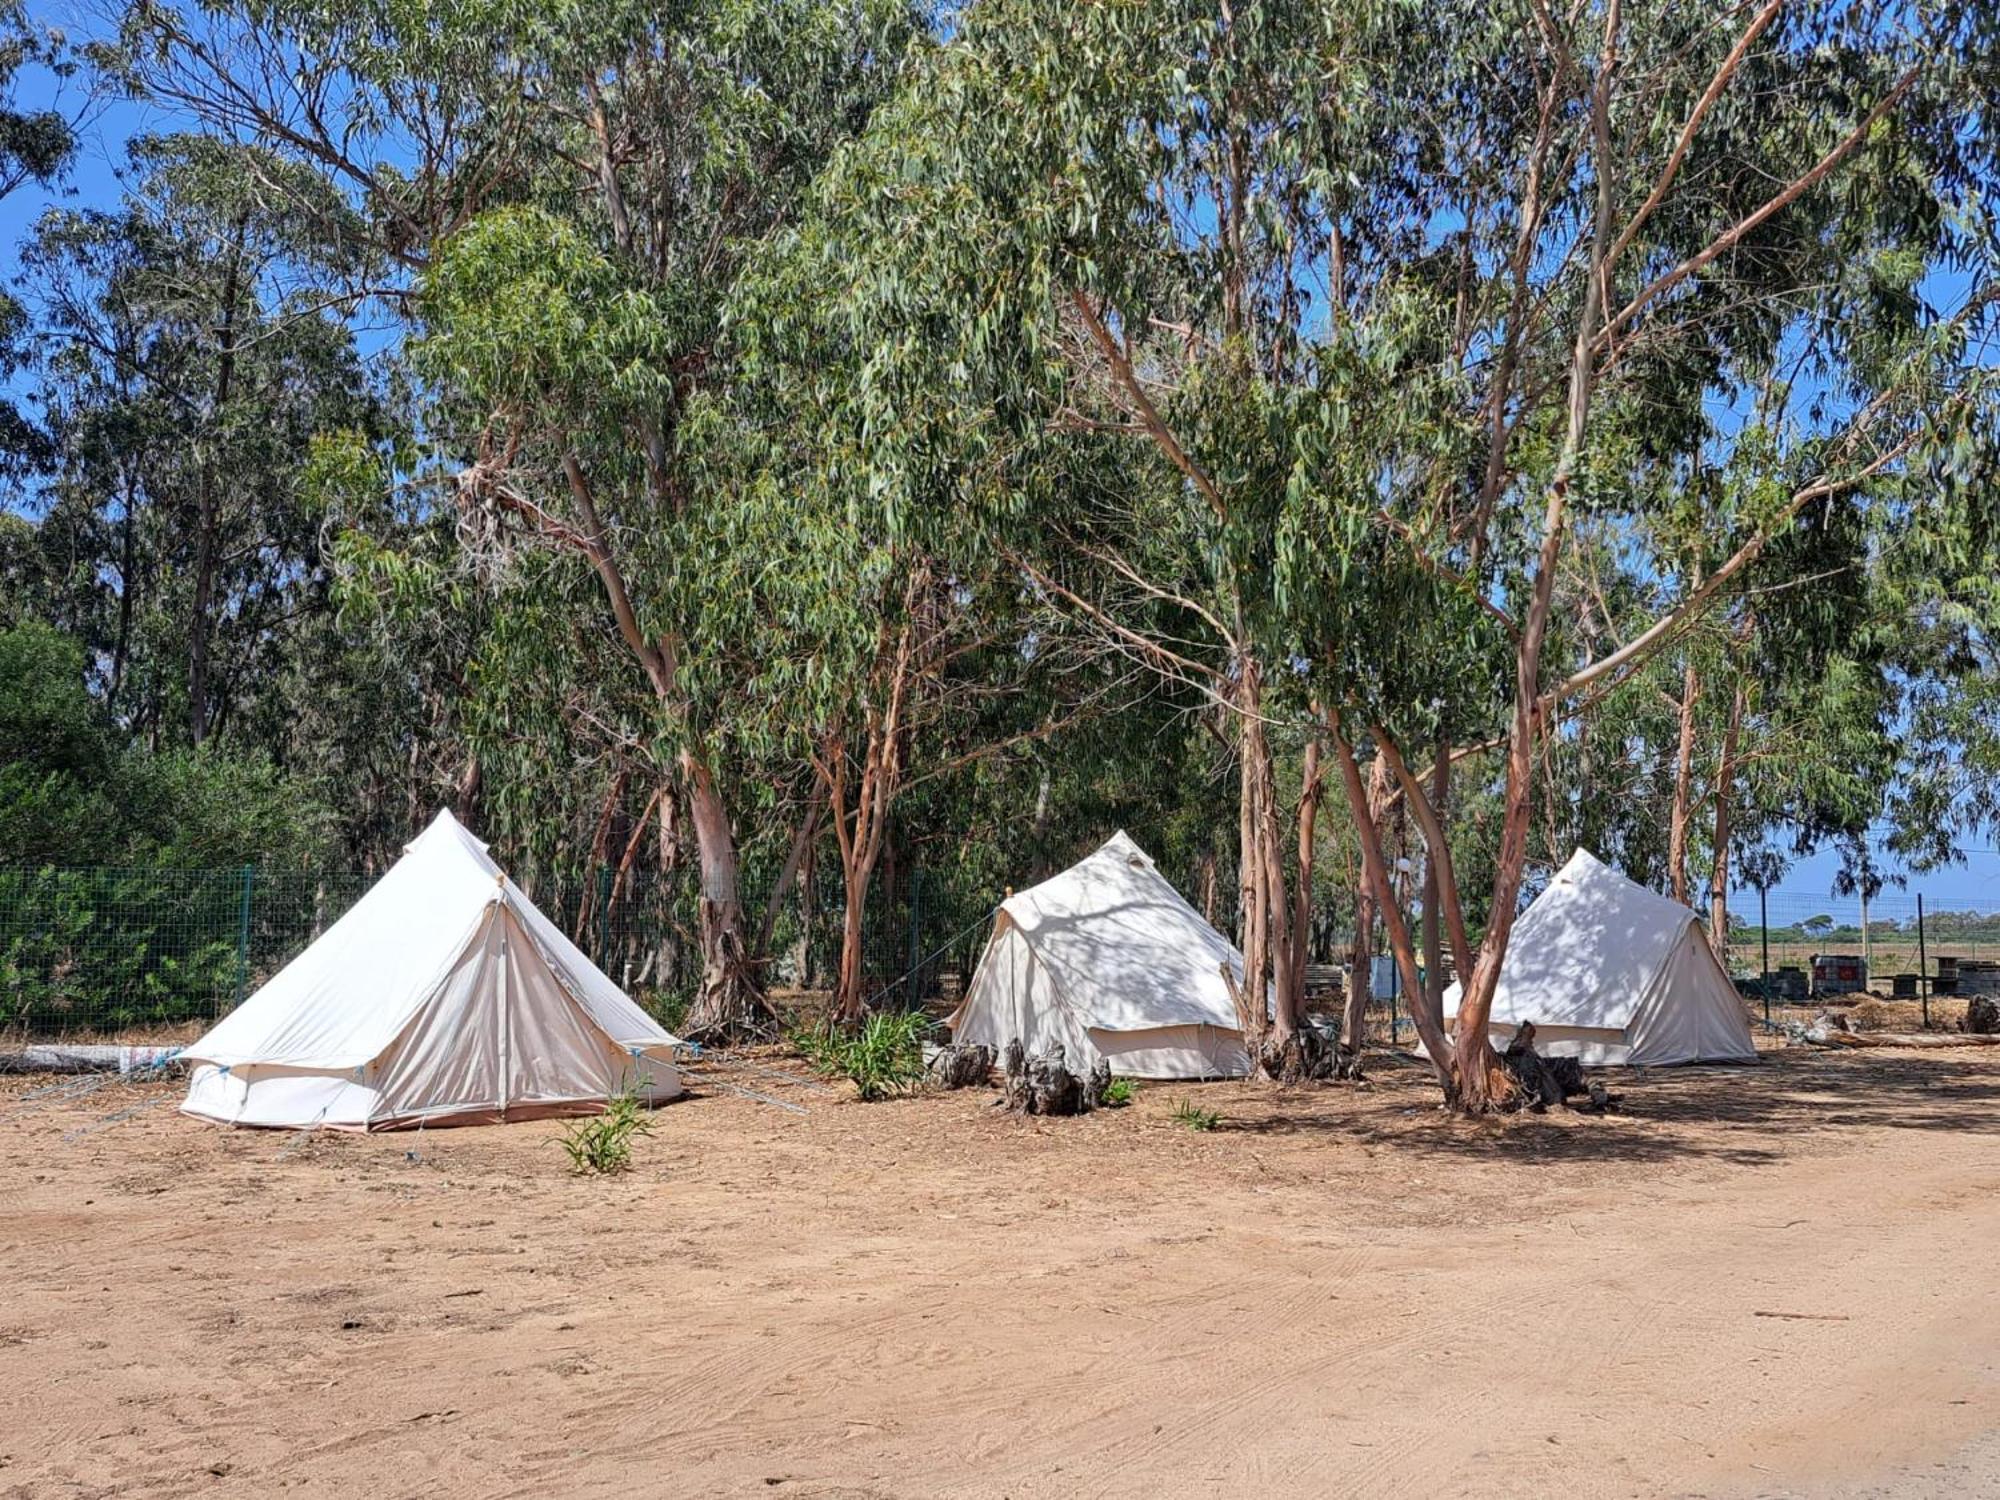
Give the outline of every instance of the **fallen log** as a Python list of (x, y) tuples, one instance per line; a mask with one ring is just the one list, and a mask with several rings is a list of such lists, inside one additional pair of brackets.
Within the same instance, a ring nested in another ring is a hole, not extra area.
[(2000, 1034), (1941, 1032), (1918, 1033), (1857, 1032), (1829, 1028), (1823, 1031), (1815, 1027), (1803, 1037), (1807, 1044), (1832, 1048), (1944, 1048), (2000, 1046)]
[(90, 1044), (27, 1045), (20, 1052), (0, 1054), (0, 1074), (50, 1073), (57, 1074), (163, 1072), (176, 1065), (179, 1048), (168, 1046), (137, 1046)]

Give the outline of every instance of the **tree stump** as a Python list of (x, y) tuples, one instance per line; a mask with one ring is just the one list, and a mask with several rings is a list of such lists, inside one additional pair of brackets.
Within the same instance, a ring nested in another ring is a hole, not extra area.
[(1292, 1084), (1341, 1077), (1359, 1077), (1359, 1055), (1341, 1055), (1339, 1048), (1312, 1026), (1301, 1026), (1283, 1045), (1266, 1041), (1259, 1061), (1262, 1073), (1274, 1082)]
[(1516, 1085), (1515, 1105), (1539, 1114), (1552, 1105), (1569, 1106), (1570, 1098), (1587, 1095), (1591, 1102), (1586, 1108), (1601, 1113), (1611, 1108), (1615, 1100), (1599, 1085), (1586, 1081), (1580, 1063), (1574, 1058), (1546, 1058), (1534, 1051), (1535, 1026), (1523, 1022), (1501, 1055), (1501, 1063)]
[(930, 1081), (944, 1089), (955, 1090), (986, 1083), (996, 1059), (991, 1046), (975, 1044), (951, 1044), (941, 1048), (929, 1063)]
[(1968, 1000), (1967, 1007), (1960, 1029), (1965, 1033), (1988, 1035), (2000, 1033), (2000, 1002), (1990, 995), (1975, 995)]
[(1028, 1056), (1018, 1038), (1005, 1048), (1002, 1104), (1012, 1112), (1023, 1115), (1072, 1116), (1090, 1112), (1100, 1104), (1112, 1078), (1109, 1064), (1101, 1059), (1087, 1076), (1070, 1071), (1064, 1050), (1059, 1045), (1050, 1052)]

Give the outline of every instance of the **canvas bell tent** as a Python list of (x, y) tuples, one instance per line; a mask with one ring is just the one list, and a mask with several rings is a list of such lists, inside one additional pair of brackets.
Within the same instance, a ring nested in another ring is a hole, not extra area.
[(1184, 899), (1122, 830), (1083, 862), (1003, 902), (964, 1001), (949, 1021), (956, 1042), (989, 1044), (997, 1053), (1018, 1038), (1030, 1054), (1062, 1046), (1071, 1069), (1090, 1068), (1102, 1057), (1117, 1075), (1141, 1078), (1240, 1077), (1251, 1068), (1224, 967), (1241, 983), (1243, 956)]
[(479, 1123), (599, 1111), (609, 1095), (629, 1086), (656, 1102), (681, 1092), (671, 1036), (593, 965), (503, 874), (481, 843), (443, 811), (389, 872), (321, 938), (182, 1054), (196, 1065), (184, 1111), (221, 1122), (256, 1126), (368, 1130)]
[[(1502, 967), (1491, 1015), (1493, 1042), (1503, 1048), (1521, 1022), (1534, 1023), (1536, 1049), (1546, 1055), (1574, 1057), (1587, 1065), (1655, 1065), (1754, 1060), (1756, 1055), (1741, 999), (1708, 944), (1703, 925), (1692, 910), (1636, 883), (1580, 848), (1515, 925)], [(1460, 990), (1455, 984), (1444, 995), (1445, 1018), (1455, 1018)]]

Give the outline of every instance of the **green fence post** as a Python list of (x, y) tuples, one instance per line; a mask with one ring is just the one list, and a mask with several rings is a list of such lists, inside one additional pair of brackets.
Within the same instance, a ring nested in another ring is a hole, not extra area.
[(598, 936), (596, 960), (601, 969), (607, 963), (609, 955), (609, 933), (611, 888), (613, 881), (613, 871), (610, 866), (601, 864), (598, 870), (597, 889), (598, 917)]
[(240, 1006), (245, 997), (249, 972), (249, 950), (254, 874), (254, 865), (244, 864), (240, 873), (237, 982), (235, 1004)]

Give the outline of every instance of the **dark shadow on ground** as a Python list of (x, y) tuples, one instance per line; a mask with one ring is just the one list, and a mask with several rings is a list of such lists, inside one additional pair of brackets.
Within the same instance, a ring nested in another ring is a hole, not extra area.
[(1964, 1132), (2000, 1137), (2000, 1058), (1977, 1054), (1791, 1049), (1769, 1053), (1756, 1065), (1591, 1070), (1619, 1101), (1617, 1111), (1603, 1116), (1519, 1115), (1481, 1121), (1454, 1118), (1441, 1110), (1428, 1066), (1389, 1058), (1373, 1059), (1373, 1108), (1358, 1108), (1353, 1086), (1334, 1084), (1273, 1091), (1265, 1108), (1253, 1097), (1234, 1102), (1219, 1130), (1268, 1136), (1326, 1134), (1419, 1156), (1531, 1164), (1585, 1161), (1636, 1162), (1707, 1159), (1742, 1165), (1764, 1165), (1782, 1156), (1780, 1143), (1808, 1135), (1872, 1128)]

